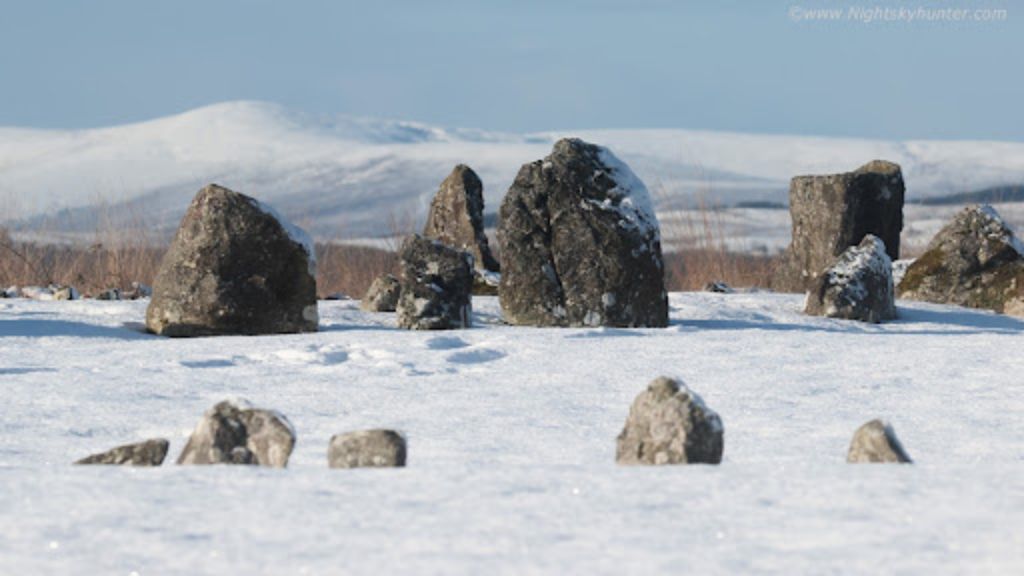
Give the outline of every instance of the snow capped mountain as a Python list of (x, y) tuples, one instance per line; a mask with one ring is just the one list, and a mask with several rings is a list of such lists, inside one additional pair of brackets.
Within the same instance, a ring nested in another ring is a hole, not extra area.
[(889, 141), (728, 133), (667, 129), (557, 131), (533, 134), (513, 134), (435, 127), (419, 123), (338, 116), (314, 116), (269, 103), (244, 101), (219, 104), (156, 120), (109, 128), (69, 131), (0, 128), (0, 218), (28, 221), (35, 230), (48, 223), (56, 233), (92, 232), (99, 218), (116, 223), (144, 221), (149, 228), (166, 234), (173, 230), (191, 197), (202, 186), (213, 181), (261, 199), (323, 239), (381, 236), (390, 233), (388, 221), (421, 219), (438, 184), (456, 163), (469, 163), (483, 178), (488, 212), (494, 212), (521, 164), (546, 156), (556, 138), (573, 135), (609, 147), (645, 181), (660, 212), (696, 204), (729, 205), (745, 200), (785, 202), (789, 178), (798, 174), (849, 171), (876, 157), (902, 164), (911, 199), (1024, 182), (1024, 143), (949, 141)]

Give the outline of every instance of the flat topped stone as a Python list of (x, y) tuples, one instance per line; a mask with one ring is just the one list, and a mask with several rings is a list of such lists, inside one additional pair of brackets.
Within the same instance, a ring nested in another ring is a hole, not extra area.
[(397, 309), (398, 326), (418, 330), (441, 330), (467, 328), (472, 325), (472, 313), (471, 298), (473, 283), (473, 259), (470, 254), (418, 235), (412, 235), (405, 240), (400, 251), (400, 261), (402, 272)]
[(789, 196), (792, 225), (792, 241), (780, 260), (772, 279), (772, 288), (778, 291), (804, 292), (809, 289), (818, 275), (849, 247), (859, 244), (866, 235), (871, 234), (881, 239), (891, 260), (899, 259), (905, 186), (899, 165), (883, 160), (874, 160), (851, 172), (827, 175), (797, 176), (791, 180)]
[(104, 465), (149, 466), (160, 466), (164, 460), (168, 451), (169, 443), (166, 439), (151, 439), (143, 442), (118, 446), (108, 451), (83, 458), (74, 463), (80, 465)]
[(331, 438), (328, 449), (328, 464), (330, 468), (387, 467), (405, 467), (407, 449), (405, 438), (395, 430), (375, 429), (336, 435)]
[(247, 196), (216, 185), (210, 185), (200, 191), (189, 206), (157, 275), (146, 317), (147, 328), (154, 333), (170, 336), (204, 336), (234, 334), (266, 334), (316, 331), (318, 323), (315, 257), (312, 244), (304, 233), (281, 218), (270, 208)]

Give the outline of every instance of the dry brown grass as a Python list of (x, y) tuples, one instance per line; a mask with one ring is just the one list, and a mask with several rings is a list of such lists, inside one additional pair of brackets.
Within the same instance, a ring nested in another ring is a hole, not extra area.
[[(73, 286), (86, 295), (95, 295), (113, 287), (127, 292), (134, 281), (152, 285), (167, 246), (123, 245), (106, 245), (98, 243), (89, 246), (33, 243), (13, 241), (5, 231), (0, 230), (0, 287), (60, 284)], [(394, 273), (397, 266), (397, 256), (394, 251), (368, 247), (321, 243), (316, 246), (318, 261), (317, 286), (321, 297), (339, 293), (360, 299), (375, 277), (385, 273)]]
[(317, 285), (320, 296), (324, 297), (340, 293), (356, 299), (362, 298), (374, 279), (383, 274), (397, 272), (398, 260), (396, 251), (376, 248), (339, 244), (318, 244), (316, 245), (317, 257)]
[[(672, 245), (664, 252), (666, 288), (670, 291), (692, 291), (701, 290), (711, 282), (723, 282), (733, 288), (768, 288), (777, 259), (775, 256), (732, 251), (727, 246), (725, 228), (720, 211), (712, 207), (704, 200), (711, 192), (710, 184), (706, 184), (703, 190), (697, 192), (697, 209), (681, 211), (661, 222), (662, 238), (672, 240)], [(655, 196), (665, 198), (664, 186), (659, 185), (654, 188)]]
[(0, 231), (0, 285), (6, 286), (15, 285), (21, 286), (59, 284), (70, 285), (87, 294), (94, 294), (109, 288), (130, 289), (133, 281), (152, 283), (165, 249), (141, 245), (105, 245), (99, 242), (87, 246), (55, 244), (42, 244), (15, 241), (4, 231)]
[[(140, 218), (140, 224), (122, 230), (102, 221), (90, 244), (44, 244), (16, 241), (0, 228), (0, 287), (58, 284), (70, 285), (87, 295), (94, 295), (111, 288), (129, 290), (134, 281), (152, 285), (167, 246), (153, 239)], [(665, 254), (666, 287), (673, 291), (701, 290), (709, 282), (724, 282), (734, 287), (767, 287), (774, 261), (770, 256), (730, 252), (724, 240), (723, 226), (713, 209), (687, 212), (687, 218), (670, 220), (667, 228), (663, 222), (663, 237), (687, 240)], [(318, 265), (317, 286), (320, 297), (342, 294), (360, 299), (374, 279), (383, 274), (398, 272), (397, 242), (385, 243), (383, 249), (335, 242), (316, 244)], [(389, 216), (388, 224), (392, 238), (401, 238), (416, 228), (411, 216)], [(492, 251), (498, 252), (496, 243), (492, 243)]]

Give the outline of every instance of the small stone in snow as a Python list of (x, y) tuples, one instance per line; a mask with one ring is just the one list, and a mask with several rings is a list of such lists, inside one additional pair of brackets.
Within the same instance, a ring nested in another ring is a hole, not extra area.
[(377, 429), (347, 433), (333, 436), (330, 441), (328, 449), (328, 467), (333, 468), (384, 467), (405, 467), (407, 449), (405, 440), (402, 435), (392, 430)]
[(896, 318), (891, 261), (881, 240), (869, 233), (858, 246), (852, 247), (843, 252), (835, 263), (821, 273), (815, 280), (807, 296), (805, 314), (877, 323)]
[(119, 446), (108, 451), (83, 458), (74, 463), (78, 465), (116, 465), (139, 466), (160, 466), (165, 459), (170, 443), (165, 439), (151, 439), (143, 442)]
[(360, 304), (361, 310), (372, 312), (395, 312), (400, 294), (401, 286), (399, 280), (391, 274), (385, 274), (375, 279), (367, 291)]
[(876, 419), (863, 424), (855, 433), (848, 450), (847, 463), (912, 463), (890, 424), (882, 420)]
[(650, 383), (647, 389), (635, 398), (624, 427), (617, 440), (616, 462), (623, 465), (654, 465), (699, 463), (720, 464), (724, 447), (723, 428), (719, 415), (707, 407), (697, 394), (688, 389), (684, 383), (665, 377), (659, 377)]
[(193, 432), (177, 463), (189, 465), (198, 464), (249, 464), (280, 468), (285, 468), (295, 443), (295, 434), (288, 420), (275, 411), (251, 408), (247, 402), (226, 400), (219, 403), (205, 413)]

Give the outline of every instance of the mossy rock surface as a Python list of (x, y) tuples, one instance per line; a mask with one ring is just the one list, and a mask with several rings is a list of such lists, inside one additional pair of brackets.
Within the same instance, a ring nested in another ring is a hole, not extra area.
[(990, 206), (970, 206), (959, 213), (933, 239), (925, 253), (909, 266), (898, 288), (900, 298), (958, 305), (1017, 315), (1024, 315), (1024, 257), (1021, 252), (1021, 244)]

